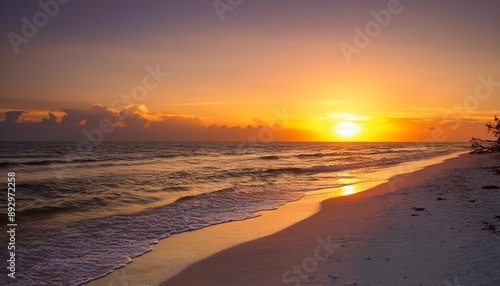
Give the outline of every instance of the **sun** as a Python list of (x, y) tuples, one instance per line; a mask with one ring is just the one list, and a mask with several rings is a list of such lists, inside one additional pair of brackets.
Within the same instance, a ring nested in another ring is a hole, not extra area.
[(345, 122), (340, 122), (336, 125), (335, 130), (336, 133), (342, 137), (347, 138), (351, 138), (356, 136), (362, 131), (362, 127), (360, 125), (350, 121), (343, 121)]

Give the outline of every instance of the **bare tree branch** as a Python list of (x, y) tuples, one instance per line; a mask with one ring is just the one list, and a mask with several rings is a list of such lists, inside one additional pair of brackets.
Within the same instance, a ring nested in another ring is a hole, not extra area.
[(472, 143), (472, 149), (473, 149), (471, 153), (483, 153), (500, 152), (500, 119), (495, 114), (494, 121), (486, 124), (487, 130), (488, 133), (492, 133), (498, 140), (483, 140), (479, 138), (472, 138), (470, 142)]

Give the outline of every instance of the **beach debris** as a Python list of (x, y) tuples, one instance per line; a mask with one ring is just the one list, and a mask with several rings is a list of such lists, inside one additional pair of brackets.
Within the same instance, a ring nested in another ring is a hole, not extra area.
[(483, 186), (482, 189), (500, 189), (500, 187), (499, 187), (495, 185), (485, 185), (487, 186)]
[(472, 200), (468, 200), (473, 203), (476, 202), (476, 199), (470, 199)]
[(369, 257), (365, 257), (365, 261), (366, 259), (367, 261), (372, 259)]
[(411, 216), (421, 216), (418, 214), (411, 214)]
[(495, 226), (490, 223), (486, 221), (483, 221), (483, 223), (485, 226), (481, 229), (484, 230), (492, 231), (493, 234), (494, 232), (495, 234), (496, 230)]
[(441, 197), (437, 197), (436, 200), (440, 201), (445, 200), (447, 199)]
[(486, 125), (488, 129), (486, 133), (492, 133), (498, 140), (483, 140), (479, 138), (472, 138), (470, 142), (472, 143), (472, 147), (473, 151), (470, 153), (485, 153), (500, 152), (500, 119), (495, 114), (493, 122), (488, 122)]
[(415, 211), (425, 211), (425, 208), (421, 207), (413, 207), (412, 209)]
[(500, 215), (496, 215), (495, 218), (496, 219), (500, 219)]

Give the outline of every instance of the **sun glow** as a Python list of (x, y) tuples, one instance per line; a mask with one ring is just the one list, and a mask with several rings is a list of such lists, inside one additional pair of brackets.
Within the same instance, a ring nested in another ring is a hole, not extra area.
[(343, 121), (345, 122), (340, 122), (336, 125), (335, 130), (336, 133), (342, 137), (347, 138), (352, 138), (356, 136), (362, 131), (362, 127), (360, 125), (350, 121)]
[(357, 192), (354, 186), (352, 185), (347, 185), (349, 186), (344, 186), (343, 189), (343, 196), (346, 196), (351, 195), (357, 193)]

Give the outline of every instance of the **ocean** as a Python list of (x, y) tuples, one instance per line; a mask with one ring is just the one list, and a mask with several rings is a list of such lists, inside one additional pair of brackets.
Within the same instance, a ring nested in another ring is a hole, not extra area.
[(257, 211), (274, 209), (288, 202), (294, 201), (317, 191), (370, 181), (368, 175), (392, 166), (470, 149), (467, 143), (209, 143), (125, 142), (104, 142), (91, 151), (79, 151), (76, 142), (1, 142), (0, 169), (3, 173), (4, 194), (1, 198), (3, 209), (1, 213), (1, 268), (6, 272), (8, 253), (6, 247), (8, 243), (7, 228), (7, 174), (15, 171), (16, 189), (16, 279), (2, 279), (2, 285), (80, 285), (104, 275), (130, 262), (132, 258), (150, 251), (153, 244), (174, 234), (199, 229), (212, 225), (255, 217)]

